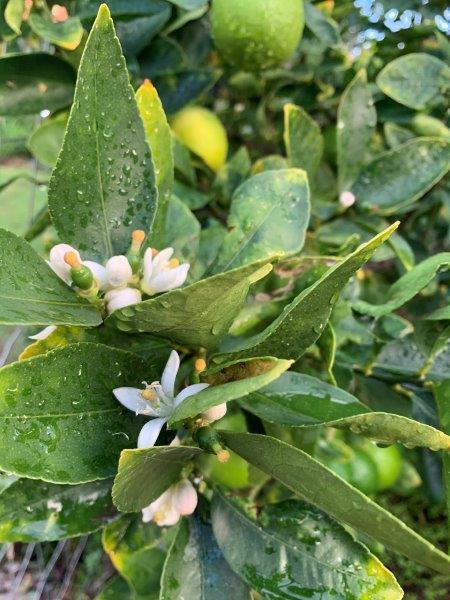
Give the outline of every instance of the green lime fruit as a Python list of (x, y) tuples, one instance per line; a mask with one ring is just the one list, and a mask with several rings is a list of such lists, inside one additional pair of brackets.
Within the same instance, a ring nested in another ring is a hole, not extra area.
[(228, 142), (226, 130), (216, 115), (207, 109), (201, 107), (192, 106), (183, 109), (175, 115), (171, 121), (171, 128), (178, 137), (190, 150), (201, 158), (213, 171), (217, 172), (225, 162), (228, 151)]
[(230, 488), (239, 489), (249, 486), (249, 466), (247, 462), (234, 452), (230, 451), (230, 459), (225, 463), (220, 463), (215, 456), (209, 455), (202, 456), (198, 462), (201, 470), (205, 476), (216, 484), (223, 485)]
[(370, 455), (359, 449), (354, 449), (354, 457), (349, 461), (350, 471), (350, 483), (365, 494), (373, 494), (377, 492), (379, 488), (379, 478), (376, 464)]
[(303, 0), (213, 0), (211, 12), (212, 31), (216, 47), (224, 60), (234, 66), (246, 70), (253, 71), (271, 68), (277, 66), (290, 58), (294, 52), (301, 38), (304, 26)]
[(378, 490), (381, 491), (389, 488), (396, 483), (402, 471), (403, 459), (400, 451), (398, 447), (393, 445), (384, 448), (378, 447), (375, 443), (370, 442), (364, 445), (364, 452), (369, 455), (374, 462), (378, 473)]

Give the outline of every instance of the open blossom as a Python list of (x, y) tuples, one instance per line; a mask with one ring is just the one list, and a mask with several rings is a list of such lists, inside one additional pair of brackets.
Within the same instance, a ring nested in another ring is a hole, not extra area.
[(147, 507), (142, 510), (142, 518), (143, 522), (148, 522), (152, 520), (160, 526), (168, 526), (176, 524), (179, 520), (181, 516), (193, 514), (198, 502), (196, 489), (188, 479), (183, 479), (168, 488), (163, 494)]
[[(113, 392), (118, 401), (128, 409), (138, 414), (149, 416), (151, 420), (143, 426), (138, 438), (138, 448), (146, 448), (154, 445), (164, 424), (169, 420), (176, 407), (187, 398), (196, 394), (207, 388), (209, 384), (205, 383), (199, 383), (188, 386), (175, 395), (175, 382), (180, 364), (180, 359), (177, 351), (172, 351), (166, 365), (161, 378), (161, 382), (157, 381), (147, 385), (144, 389), (129, 387), (115, 388)], [(203, 413), (205, 420), (212, 422), (224, 416), (226, 409), (226, 403)], [(211, 411), (210, 417), (206, 414)]]
[(143, 277), (141, 283), (141, 288), (146, 294), (151, 295), (171, 290), (181, 286), (186, 280), (190, 265), (187, 263), (180, 264), (178, 260), (172, 257), (174, 251), (173, 248), (169, 247), (155, 254), (154, 249), (148, 248), (144, 254), (143, 267)]
[(114, 256), (109, 259), (104, 266), (94, 261), (82, 261), (77, 250), (66, 244), (58, 244), (51, 249), (48, 264), (56, 274), (68, 284), (72, 283), (70, 274), (71, 266), (67, 263), (66, 258), (68, 253), (73, 253), (76, 259), (83, 265), (89, 268), (93, 275), (97, 286), (100, 291), (106, 292), (105, 299), (108, 312), (110, 313), (121, 308), (140, 302), (142, 298), (141, 293), (138, 289), (129, 286), (133, 279), (133, 274), (131, 266), (126, 256), (122, 255)]

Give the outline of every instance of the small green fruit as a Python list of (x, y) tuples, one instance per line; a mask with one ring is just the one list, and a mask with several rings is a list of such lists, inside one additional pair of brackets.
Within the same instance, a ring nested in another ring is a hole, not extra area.
[(301, 38), (304, 26), (303, 0), (212, 0), (211, 18), (213, 35), (217, 49), (225, 61), (235, 66), (249, 71), (265, 69), (277, 66), (291, 57)]

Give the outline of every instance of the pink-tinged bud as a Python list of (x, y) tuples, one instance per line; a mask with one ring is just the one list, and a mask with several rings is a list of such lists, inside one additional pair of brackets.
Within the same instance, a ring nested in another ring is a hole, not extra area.
[(213, 407), (203, 412), (202, 416), (204, 420), (210, 423), (214, 422), (224, 417), (227, 411), (227, 406), (226, 402), (221, 404)]
[(53, 22), (57, 23), (66, 21), (68, 19), (69, 15), (67, 10), (66, 7), (56, 4), (52, 6), (51, 13)]
[(345, 208), (349, 208), (355, 203), (356, 199), (353, 193), (349, 191), (344, 191), (340, 194), (339, 199), (339, 203)]
[(190, 515), (195, 511), (198, 500), (197, 493), (191, 482), (187, 479), (183, 479), (173, 487), (173, 495), (172, 500), (173, 508), (181, 515)]

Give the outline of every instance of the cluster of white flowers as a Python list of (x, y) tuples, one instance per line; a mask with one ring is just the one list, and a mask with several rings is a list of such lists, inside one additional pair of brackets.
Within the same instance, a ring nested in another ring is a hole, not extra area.
[[(172, 257), (174, 248), (166, 248), (160, 252), (150, 248), (145, 251), (142, 261), (138, 259), (141, 246), (145, 238), (145, 233), (140, 230), (133, 231), (130, 255), (140, 263), (134, 271), (128, 257), (124, 255), (113, 256), (104, 265), (88, 260), (81, 260), (79, 252), (68, 244), (58, 244), (51, 249), (48, 263), (54, 272), (69, 285), (74, 284), (72, 275), (73, 269), (80, 266), (87, 267), (93, 275), (94, 285), (88, 292), (96, 296), (99, 292), (104, 294), (104, 300), (108, 313), (142, 301), (142, 292), (149, 296), (174, 289), (181, 286), (185, 282), (190, 265), (186, 263), (180, 264), (178, 260)], [(80, 290), (85, 296), (90, 295)]]
[[(175, 389), (176, 379), (180, 364), (180, 359), (177, 351), (172, 351), (167, 362), (160, 381), (155, 381), (150, 384), (144, 383), (144, 389), (129, 387), (115, 388), (113, 392), (118, 401), (125, 407), (136, 414), (151, 417), (150, 421), (143, 426), (138, 438), (138, 448), (146, 448), (154, 446), (163, 426), (170, 418), (177, 406), (187, 398), (196, 394), (207, 388), (209, 384), (205, 383), (190, 384), (175, 395)], [(156, 500), (142, 511), (144, 521), (154, 520), (160, 526), (175, 524), (179, 520), (180, 516), (190, 514), (195, 510), (197, 503), (197, 492), (189, 480), (184, 479), (171, 486)], [(211, 423), (223, 417), (227, 411), (226, 402), (204, 412), (201, 416), (204, 423)], [(178, 445), (180, 439), (176, 436), (170, 445)]]

